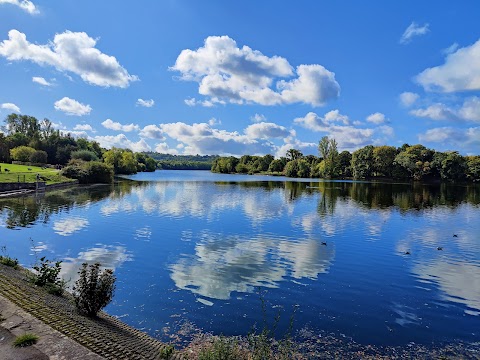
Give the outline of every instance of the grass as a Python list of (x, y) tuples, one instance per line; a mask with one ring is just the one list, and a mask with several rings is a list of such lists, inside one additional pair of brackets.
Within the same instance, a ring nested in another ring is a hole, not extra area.
[[(4, 163), (0, 163), (0, 183), (17, 182), (36, 182), (36, 175), (39, 174), (42, 180), (48, 184), (52, 184), (71, 181), (73, 180), (62, 176), (61, 177), (59, 170), (48, 168), (43, 170), (41, 167), (21, 165)], [(5, 168), (9, 170), (9, 172), (5, 172)]]
[(30, 346), (38, 342), (39, 337), (37, 335), (29, 333), (25, 333), (24, 335), (18, 336), (15, 339), (13, 345), (15, 347), (25, 347)]
[(19, 264), (18, 259), (10, 258), (12, 257), (0, 255), (0, 264), (1, 264), (12, 267), (16, 269), (16, 267), (17, 269)]

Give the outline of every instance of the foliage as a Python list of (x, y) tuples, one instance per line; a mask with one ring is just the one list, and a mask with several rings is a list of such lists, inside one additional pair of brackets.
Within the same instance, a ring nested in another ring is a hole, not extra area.
[(80, 183), (84, 184), (99, 183), (109, 183), (113, 182), (113, 170), (112, 166), (106, 164), (98, 161), (93, 161), (87, 162), (80, 160), (71, 160), (68, 165), (62, 171), (62, 175), (74, 179), (78, 179)]
[(223, 173), (231, 173), (235, 172), (235, 169), (239, 162), (239, 159), (238, 159), (234, 157), (222, 157), (214, 160), (212, 166), (211, 170), (212, 172)]
[(352, 154), (347, 151), (343, 151), (339, 154), (338, 159), (338, 176), (345, 177), (351, 177), (352, 175), (351, 164)]
[(71, 155), (71, 159), (77, 159), (85, 161), (98, 161), (99, 159), (97, 155), (94, 151), (83, 149), (79, 150), (78, 150), (71, 152), (70, 157)]
[(160, 359), (168, 359), (173, 355), (174, 351), (174, 346), (172, 345), (165, 345), (160, 351)]
[(235, 360), (246, 359), (246, 357), (235, 338), (222, 336), (218, 336), (211, 339), (213, 340), (208, 344), (200, 349), (198, 356), (198, 360)]
[(430, 173), (432, 169), (431, 163), (433, 159), (434, 151), (426, 148), (422, 145), (418, 144), (419, 145), (408, 146), (405, 150), (400, 152), (395, 158), (394, 162), (398, 164), (404, 168), (411, 176), (415, 180), (420, 180)]
[(46, 164), (48, 160), (48, 155), (45, 151), (41, 150), (37, 150), (30, 156), (29, 161), (34, 164)]
[(40, 286), (51, 285), (62, 285), (62, 281), (59, 276), (61, 269), (61, 265), (62, 261), (53, 262), (45, 257), (39, 258), (40, 264), (33, 265), (33, 269), (35, 272), (33, 275), (32, 282), (36, 285)]
[(357, 179), (363, 179), (371, 177), (373, 174), (373, 154), (374, 146), (368, 145), (354, 152), (352, 155), (351, 165), (353, 177)]
[(397, 154), (396, 148), (391, 146), (378, 146), (373, 149), (373, 170), (376, 176), (380, 176), (391, 177), (393, 172), (394, 166), (394, 161)]
[(212, 166), (212, 162), (206, 161), (199, 161), (177, 160), (158, 160), (158, 168), (166, 170), (211, 170)]
[(6, 246), (2, 246), (1, 249), (2, 255), (0, 255), (0, 264), (1, 264), (12, 267), (16, 269), (18, 267), (19, 263), (18, 259), (10, 257), (7, 253), (6, 248)]
[(14, 348), (15, 347), (25, 347), (30, 346), (38, 342), (39, 337), (37, 335), (29, 333), (24, 334), (16, 337), (13, 343)]
[(323, 177), (328, 178), (336, 178), (339, 174), (338, 165), (339, 167), (339, 155), (337, 147), (337, 143), (335, 139), (330, 139), (325, 135), (320, 141), (318, 147), (319, 154), (322, 158), (324, 163), (323, 168)]
[(467, 170), (467, 178), (472, 181), (476, 182), (480, 182), (480, 156), (467, 156), (466, 158)]
[(136, 162), (134, 155), (131, 151), (125, 149), (121, 149), (113, 147), (113, 148), (105, 152), (103, 155), (104, 162), (109, 165), (113, 166), (114, 172), (116, 174), (135, 174), (137, 171)]
[(295, 160), (300, 158), (304, 156), (303, 155), (301, 151), (296, 149), (292, 149), (294, 148), (290, 149), (286, 152), (286, 156), (287, 160), (292, 161), (290, 160)]
[(82, 267), (78, 273), (80, 276), (73, 288), (73, 295), (76, 307), (82, 313), (88, 316), (95, 317), (99, 311), (109, 304), (112, 300), (115, 288), (115, 283), (116, 279), (111, 269), (100, 270), (100, 264), (96, 263), (89, 266), (87, 263), (83, 263)]
[(36, 150), (33, 148), (26, 146), (19, 146), (10, 150), (10, 154), (12, 159), (18, 161), (24, 162), (28, 162), (30, 161), (30, 157), (34, 154)]
[(278, 159), (274, 159), (270, 164), (268, 170), (270, 172), (283, 172), (283, 168), (284, 169), (287, 162), (287, 159), (284, 157), (282, 157)]

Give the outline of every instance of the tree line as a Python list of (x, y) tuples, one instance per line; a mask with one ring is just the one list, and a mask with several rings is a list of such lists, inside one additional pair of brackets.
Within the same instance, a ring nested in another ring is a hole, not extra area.
[(231, 156), (218, 158), (213, 161), (211, 171), (219, 173), (235, 173), (252, 174), (261, 173), (291, 177), (312, 178), (324, 178), (328, 179), (345, 178), (363, 179), (382, 178), (422, 180), (469, 181), (480, 182), (480, 156), (462, 156), (456, 151), (439, 152), (419, 144), (415, 145), (404, 144), (400, 147), (367, 145), (351, 153), (347, 151), (339, 152), (336, 140), (325, 136), (319, 141), (318, 150), (319, 156), (310, 155), (304, 156), (301, 151), (294, 149), (288, 150), (285, 157), (275, 158), (271, 155), (259, 156), (245, 155), (239, 158)]
[(157, 167), (156, 161), (144, 153), (135, 153), (128, 149), (113, 148), (109, 150), (101, 147), (98, 142), (85, 139), (72, 137), (70, 133), (65, 133), (53, 128), (53, 122), (47, 119), (40, 121), (33, 116), (23, 115), (12, 113), (5, 118), (5, 125), (1, 127), (0, 138), (0, 162), (8, 163), (15, 161), (22, 163), (41, 165), (48, 164), (63, 168), (62, 172), (64, 176), (77, 179), (82, 183), (112, 182), (114, 174), (132, 174), (143, 171), (155, 171)]

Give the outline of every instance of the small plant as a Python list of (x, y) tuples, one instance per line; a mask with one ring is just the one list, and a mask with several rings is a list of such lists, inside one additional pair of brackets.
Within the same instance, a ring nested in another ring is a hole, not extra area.
[(38, 341), (39, 337), (37, 335), (29, 333), (25, 333), (24, 335), (18, 336), (15, 339), (13, 345), (15, 347), (25, 347), (30, 346), (34, 344)]
[(0, 255), (0, 263), (4, 265), (12, 267), (16, 269), (16, 267), (17, 269), (19, 264), (18, 259), (11, 258), (7, 253), (6, 250), (6, 246), (2, 246), (1, 249), (2, 255)]
[(245, 357), (241, 350), (239, 345), (235, 338), (228, 337), (222, 336), (217, 336), (213, 338), (212, 343), (201, 349), (198, 355), (198, 360), (237, 360), (244, 359)]
[(160, 359), (169, 359), (173, 353), (174, 351), (174, 346), (172, 345), (167, 345), (161, 349), (160, 354)]
[(59, 274), (61, 270), (61, 265), (62, 261), (56, 261), (54, 264), (52, 261), (48, 260), (43, 256), (40, 260), (40, 265), (37, 264), (33, 266), (35, 273), (32, 280), (34, 284), (40, 286), (44, 286), (48, 284), (51, 285), (56, 285), (60, 286), (63, 282), (59, 277)]
[(95, 317), (99, 311), (109, 304), (112, 300), (115, 287), (116, 278), (111, 269), (107, 269), (102, 272), (100, 269), (100, 264), (96, 263), (90, 266), (86, 263), (82, 263), (82, 267), (78, 273), (80, 277), (75, 283), (73, 290), (73, 294), (76, 307), (82, 313), (88, 316)]

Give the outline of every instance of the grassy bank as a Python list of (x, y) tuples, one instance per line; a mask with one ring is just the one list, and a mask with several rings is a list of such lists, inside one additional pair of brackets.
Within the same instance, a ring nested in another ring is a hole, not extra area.
[(48, 168), (45, 169), (41, 167), (12, 164), (4, 163), (0, 163), (1, 172), (0, 173), (0, 183), (19, 182), (36, 182), (37, 178), (37, 174), (39, 174), (41, 181), (46, 181), (47, 184), (55, 184), (59, 183), (73, 181), (71, 179), (61, 176), (59, 170)]

